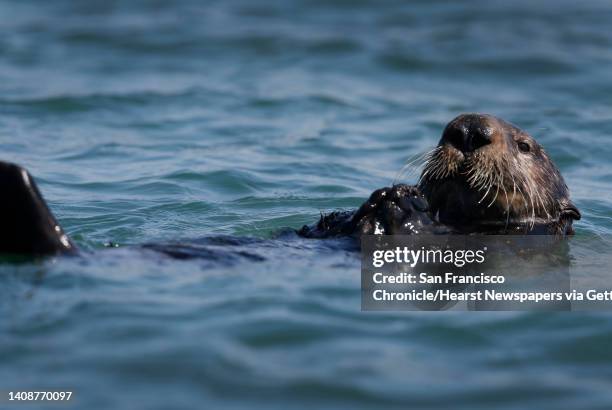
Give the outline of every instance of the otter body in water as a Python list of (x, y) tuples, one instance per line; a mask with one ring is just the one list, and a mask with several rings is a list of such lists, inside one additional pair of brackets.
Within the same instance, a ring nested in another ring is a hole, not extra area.
[[(570, 200), (568, 188), (558, 170), (538, 143), (524, 131), (502, 120), (489, 115), (465, 114), (456, 118), (447, 125), (437, 147), (429, 153), (419, 181), (415, 186), (401, 185), (376, 190), (357, 211), (335, 212), (324, 216), (314, 226), (304, 226), (297, 234), (309, 238), (323, 238), (369, 234), (472, 233), (535, 233), (564, 235), (573, 233), (572, 221), (580, 219), (580, 213)], [(42, 255), (75, 252), (75, 247), (56, 222), (27, 170), (13, 164), (0, 161), (0, 184), (4, 196), (0, 208), (4, 231), (0, 239), (0, 253), (31, 254)]]
[(322, 238), (341, 235), (383, 234), (454, 233), (524, 234), (528, 233), (564, 235), (573, 233), (572, 222), (580, 218), (580, 213), (569, 197), (569, 191), (559, 171), (541, 146), (528, 134), (512, 124), (490, 115), (476, 114), (464, 114), (457, 117), (447, 125), (437, 146), (427, 156), (423, 170), (416, 186), (398, 185), (378, 190), (355, 212), (336, 212), (323, 216), (317, 224), (303, 227), (298, 233), (305, 237)]
[(0, 235), (0, 253), (35, 255), (41, 255), (73, 252), (75, 248), (73, 244), (57, 222), (45, 202), (30, 174), (23, 168), (14, 164), (0, 161), (0, 189), (2, 193), (2, 201), (0, 201), (0, 218), (2, 229), (2, 235)]

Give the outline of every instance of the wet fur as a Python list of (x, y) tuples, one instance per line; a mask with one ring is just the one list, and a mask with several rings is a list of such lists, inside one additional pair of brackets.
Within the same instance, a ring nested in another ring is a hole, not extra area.
[[(447, 125), (438, 146), (425, 155), (416, 157), (402, 171), (422, 160), (423, 170), (416, 186), (398, 185), (377, 190), (356, 212), (336, 212), (322, 216), (318, 224), (303, 227), (298, 233), (302, 236), (320, 238), (333, 236), (373, 234), (464, 233), (480, 232), (498, 234), (521, 233), (553, 234), (566, 235), (573, 234), (572, 221), (580, 219), (580, 213), (569, 198), (569, 191), (560, 173), (543, 148), (529, 135), (515, 126), (493, 116), (476, 114), (468, 114), (457, 117)], [(491, 143), (478, 149), (463, 152), (452, 145), (453, 130), (474, 119), (490, 134)], [(519, 149), (519, 144), (528, 144), (528, 152)]]

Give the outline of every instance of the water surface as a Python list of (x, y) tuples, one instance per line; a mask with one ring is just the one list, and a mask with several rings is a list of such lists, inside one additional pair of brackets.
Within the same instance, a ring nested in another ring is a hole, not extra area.
[[(344, 250), (345, 244), (302, 241), (290, 235), (274, 239), (276, 231), (314, 221), (321, 211), (358, 206), (373, 189), (391, 184), (407, 159), (434, 146), (445, 123), (461, 112), (479, 111), (495, 114), (524, 128), (542, 143), (560, 168), (583, 215), (572, 245), (573, 253), (585, 252), (585, 239), (612, 234), (611, 148), (612, 120), (612, 5), (604, 1), (480, 1), (460, 2), (345, 0), (181, 1), (46, 2), (0, 1), (0, 158), (24, 164), (36, 178), (55, 215), (83, 251), (83, 256), (0, 266), (0, 389), (74, 389), (79, 408), (408, 408), (420, 408), (509, 409), (610, 408), (612, 318), (608, 314), (462, 313), (361, 313), (358, 254)], [(234, 255), (221, 263), (202, 259), (177, 261), (133, 245), (180, 240), (194, 244), (212, 234), (254, 239), (240, 248), (265, 260)]]

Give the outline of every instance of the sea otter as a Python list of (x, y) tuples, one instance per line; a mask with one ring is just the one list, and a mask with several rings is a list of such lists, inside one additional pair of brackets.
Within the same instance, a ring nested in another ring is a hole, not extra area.
[(420, 178), (415, 186), (399, 185), (378, 190), (355, 212), (334, 212), (324, 216), (314, 226), (304, 226), (298, 233), (305, 237), (322, 238), (341, 235), (442, 233), (485, 233), (494, 234), (527, 233), (565, 235), (573, 234), (572, 222), (581, 218), (580, 212), (569, 198), (569, 191), (559, 171), (541, 146), (526, 132), (503, 120), (488, 114), (462, 114), (451, 121), (445, 128), (438, 144), (427, 156)]
[(0, 212), (2, 233), (0, 237), (0, 253), (10, 254), (43, 255), (74, 252), (76, 248), (69, 238), (63, 231), (46, 204), (30, 174), (23, 168), (14, 164), (0, 161), (0, 192), (2, 192), (2, 199), (0, 203)]
[[(376, 190), (357, 211), (333, 212), (324, 216), (315, 225), (302, 227), (297, 234), (307, 238), (323, 238), (372, 234), (467, 233), (532, 233), (568, 235), (573, 233), (572, 221), (580, 219), (580, 213), (569, 197), (569, 191), (560, 173), (543, 149), (532, 137), (515, 126), (491, 115), (477, 114), (463, 114), (452, 120), (445, 128), (438, 144), (428, 155), (418, 182), (413, 186), (402, 184)], [(3, 223), (3, 233), (0, 237), (0, 253), (42, 255), (75, 252), (75, 246), (57, 223), (28, 172), (15, 164), (0, 161), (0, 185), (3, 195), (0, 207)]]

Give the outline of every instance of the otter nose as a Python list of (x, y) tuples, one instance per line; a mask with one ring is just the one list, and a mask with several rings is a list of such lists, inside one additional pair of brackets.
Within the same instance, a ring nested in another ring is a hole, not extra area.
[(443, 133), (440, 144), (448, 143), (464, 153), (475, 151), (481, 147), (491, 143), (493, 131), (489, 125), (486, 117), (475, 114), (467, 114), (457, 118), (447, 125)]

